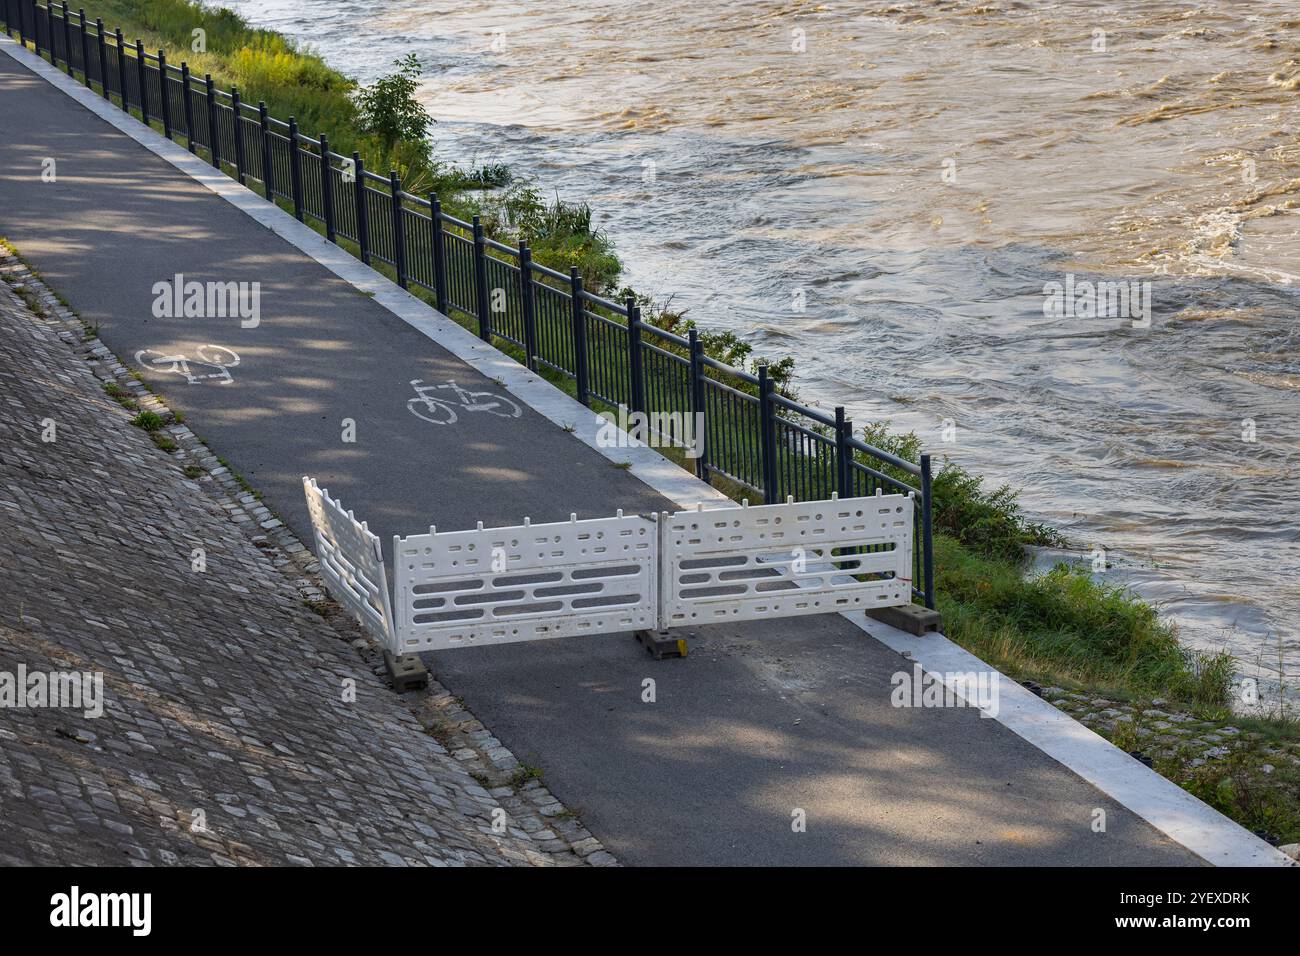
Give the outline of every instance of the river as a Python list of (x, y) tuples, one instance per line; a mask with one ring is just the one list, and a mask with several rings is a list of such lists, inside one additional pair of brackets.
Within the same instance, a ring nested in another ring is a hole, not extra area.
[[(1067, 533), (1075, 560), (1106, 549), (1111, 578), (1159, 604), (1190, 646), (1232, 650), (1246, 675), (1300, 682), (1300, 323), (1296, 323), (1300, 253), (1300, 135), (1300, 10), (1285, 2), (892, 2), (713, 0), (503, 2), (334, 0), (229, 0), (224, 4), (319, 51), (332, 66), (368, 82), (410, 51), (426, 64), (422, 98), (435, 118), (439, 156), (464, 163), (502, 162), (566, 199), (587, 200), (626, 264), (629, 283), (684, 308), (704, 328), (735, 328), (765, 357), (795, 356), (801, 399), (826, 406), (845, 404), (856, 422), (885, 419), (972, 470), (1020, 488), (1027, 512)], [(1136, 282), (1128, 310), (1045, 309), (1051, 282)]]

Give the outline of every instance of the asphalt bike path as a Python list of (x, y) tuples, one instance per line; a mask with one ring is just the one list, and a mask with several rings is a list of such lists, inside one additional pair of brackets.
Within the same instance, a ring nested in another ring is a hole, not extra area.
[[(389, 549), (391, 534), (508, 524), (675, 509), (671, 502), (272, 232), (21, 65), (0, 52), (0, 230), (115, 352), (185, 417), (188, 426), (239, 471), (305, 542), (312, 538), (299, 478), (310, 474), (368, 523)], [(891, 675), (911, 671), (911, 663), (837, 615), (702, 628), (693, 634), (688, 658), (655, 662), (626, 633), (426, 654), (433, 669), (517, 756), (540, 767), (547, 784), (622, 861), (631, 864), (1198, 864), (1202, 860), (1002, 725), (970, 708), (898, 708), (891, 705)], [(156, 285), (184, 281), (260, 284), (258, 319), (156, 316)], [(57, 181), (41, 181), (46, 158), (56, 161)], [(646, 702), (646, 678), (654, 680), (654, 703)]]

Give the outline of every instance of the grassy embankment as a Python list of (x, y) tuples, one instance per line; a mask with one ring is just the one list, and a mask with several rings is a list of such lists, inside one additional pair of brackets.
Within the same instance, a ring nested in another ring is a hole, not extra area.
[[(1272, 721), (1232, 721), (1229, 709), (1234, 661), (1226, 654), (1190, 653), (1153, 607), (1079, 569), (1061, 566), (1044, 576), (1024, 576), (1024, 546), (1061, 543), (1059, 534), (1025, 519), (1010, 488), (986, 489), (977, 477), (946, 461), (935, 478), (936, 565), (938, 600), (947, 636), (1015, 678), (1100, 694), (1117, 701), (1164, 699), (1206, 721), (1241, 725), (1262, 740), (1297, 740), (1295, 722), (1282, 712)], [(437, 192), (448, 212), (463, 219), (482, 214), (488, 233), (503, 242), (530, 241), (536, 261), (561, 271), (577, 265), (589, 289), (613, 298), (631, 291), (619, 288), (621, 265), (607, 237), (593, 228), (586, 205), (541, 201), (539, 191), (498, 166), (464, 169), (438, 159), (429, 142), (392, 142), (366, 131), (354, 97), (356, 84), (278, 34), (251, 28), (232, 12), (205, 9), (187, 0), (100, 0), (88, 13), (145, 40), (147, 50), (165, 49), (172, 64), (186, 60), (197, 75), (210, 72), (221, 86), (238, 86), (246, 102), (265, 100), (273, 116), (295, 116), (306, 134), (326, 133), (338, 153), (360, 152), (371, 170), (398, 169), (410, 192)], [(1295, 839), (1300, 833), (1300, 783), (1289, 767), (1265, 780), (1256, 770), (1265, 759), (1243, 747), (1234, 752), (1232, 767), (1188, 768), (1185, 761), (1165, 771), (1183, 785), (1241, 821)], [(867, 442), (916, 461), (920, 443), (913, 435), (897, 436), (876, 425), (864, 429)], [(754, 364), (747, 345), (730, 332), (705, 336), (708, 353), (729, 362)], [(679, 332), (690, 323), (647, 302), (650, 320)], [(205, 28), (207, 52), (191, 53), (192, 29)], [(793, 368), (783, 359), (777, 379), (788, 393)], [(554, 377), (556, 385), (571, 390), (569, 381)]]

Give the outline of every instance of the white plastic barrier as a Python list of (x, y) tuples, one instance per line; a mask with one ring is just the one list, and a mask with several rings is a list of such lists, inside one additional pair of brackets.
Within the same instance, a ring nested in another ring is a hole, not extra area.
[(873, 497), (680, 512), (664, 519), (661, 548), (661, 597), (659, 615), (661, 628), (894, 606), (910, 603), (913, 554), (913, 502), (910, 496), (879, 494)]
[(394, 539), (394, 595), (396, 631), (402, 653), (486, 644), (499, 644), (585, 634), (605, 634), (652, 628), (656, 626), (658, 531), (657, 517), (625, 516), (620, 511), (616, 517), (487, 529), (426, 534)]
[(394, 537), (394, 590), (390, 601), (380, 540), (309, 478), (303, 478), (322, 574), (331, 592), (387, 647), (397, 654), (488, 644), (501, 644), (585, 634), (603, 634), (904, 605), (910, 602), (913, 555), (913, 499), (899, 495), (689, 511), (663, 515), (615, 517), (495, 528)]
[(311, 478), (303, 477), (303, 484), (313, 528), (321, 575), (333, 596), (357, 616), (358, 620), (385, 646), (396, 650), (396, 635), (380, 541), (363, 522), (359, 522)]

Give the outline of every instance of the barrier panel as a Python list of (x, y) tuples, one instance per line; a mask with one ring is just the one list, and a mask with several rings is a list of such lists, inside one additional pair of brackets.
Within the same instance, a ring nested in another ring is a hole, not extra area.
[(624, 516), (620, 510), (617, 517), (543, 524), (473, 530), (394, 537), (394, 579), (396, 631), (402, 653), (487, 644), (499, 644), (585, 634), (617, 633), (656, 627), (658, 522), (656, 517)]
[(330, 590), (394, 655), (580, 635), (662, 630), (683, 626), (899, 606), (912, 601), (913, 496), (889, 495), (704, 510), (592, 519), (489, 528), (394, 537), (392, 600), (379, 539), (310, 478), (303, 478), (323, 578)]
[(313, 528), (321, 575), (334, 598), (356, 615), (362, 626), (369, 630), (383, 645), (396, 652), (396, 635), (380, 541), (363, 522), (359, 522), (311, 478), (303, 477), (303, 484)]
[(662, 522), (660, 628), (895, 606), (909, 603), (911, 595), (913, 504), (911, 496), (878, 494), (870, 497), (679, 512)]

